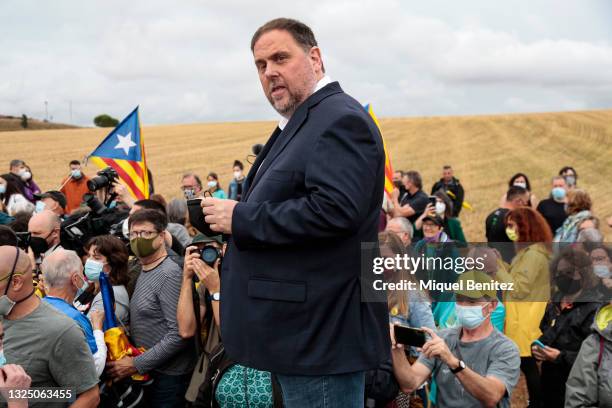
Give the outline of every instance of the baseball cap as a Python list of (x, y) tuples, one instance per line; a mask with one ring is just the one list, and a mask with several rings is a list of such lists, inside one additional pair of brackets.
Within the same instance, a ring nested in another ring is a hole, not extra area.
[(497, 299), (497, 294), (495, 289), (494, 289), (496, 281), (490, 276), (481, 271), (475, 270), (469, 271), (462, 273), (457, 281), (462, 289), (454, 291), (456, 295), (461, 295), (473, 299), (480, 299), (486, 296), (490, 299)]
[(222, 245), (223, 243), (222, 235), (220, 235), (208, 236), (201, 233), (199, 233), (193, 237), (192, 244), (194, 245), (199, 243), (203, 243), (216, 242)]
[(41, 200), (45, 198), (50, 198), (57, 202), (64, 210), (67, 204), (67, 203), (65, 195), (59, 191), (52, 190), (41, 194), (34, 194), (34, 198)]

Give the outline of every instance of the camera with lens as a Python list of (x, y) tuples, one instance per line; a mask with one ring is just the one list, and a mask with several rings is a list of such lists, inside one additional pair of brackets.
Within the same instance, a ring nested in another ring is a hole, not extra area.
[(215, 246), (209, 244), (204, 246), (200, 251), (200, 259), (205, 263), (213, 268), (216, 261), (222, 258), (222, 254), (221, 250)]
[(107, 167), (97, 173), (97, 176), (92, 178), (87, 182), (87, 186), (89, 190), (93, 192), (104, 188), (108, 188), (112, 186), (114, 182), (118, 180), (119, 176), (115, 169), (111, 167)]

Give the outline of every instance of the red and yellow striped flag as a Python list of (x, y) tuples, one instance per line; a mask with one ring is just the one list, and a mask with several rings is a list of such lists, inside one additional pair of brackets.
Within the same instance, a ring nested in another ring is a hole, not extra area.
[(149, 197), (149, 186), (145, 152), (144, 141), (141, 132), (138, 108), (137, 106), (100, 144), (87, 158), (102, 169), (110, 166), (116, 170), (121, 180), (126, 186), (131, 195), (139, 200), (144, 199)]
[[(385, 155), (385, 177), (384, 190), (389, 198), (394, 187), (393, 182), (393, 173), (394, 173), (389, 153), (384, 137), (382, 137), (383, 144)], [(369, 115), (370, 115), (377, 126), (382, 136), (382, 130), (379, 123), (377, 118), (372, 109), (371, 104), (366, 104), (365, 108)]]

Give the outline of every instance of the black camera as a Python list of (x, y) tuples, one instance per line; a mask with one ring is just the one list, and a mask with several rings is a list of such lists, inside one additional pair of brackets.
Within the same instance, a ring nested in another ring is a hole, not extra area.
[(217, 260), (222, 258), (222, 254), (220, 249), (212, 245), (205, 245), (200, 252), (200, 257), (202, 261), (212, 268)]
[(93, 192), (101, 189), (111, 187), (113, 183), (119, 179), (118, 173), (112, 167), (108, 167), (98, 172), (96, 177), (94, 177), (87, 182), (87, 186), (89, 190)]

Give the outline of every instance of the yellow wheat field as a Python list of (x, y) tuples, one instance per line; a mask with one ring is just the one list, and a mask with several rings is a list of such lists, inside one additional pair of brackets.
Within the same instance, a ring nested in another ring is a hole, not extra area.
[[(456, 117), (399, 118), (381, 119), (381, 126), (395, 168), (406, 170), (414, 169), (421, 172), (427, 191), (438, 177), (443, 164), (452, 164), (466, 191), (466, 199), (474, 206), (474, 211), (462, 211), (461, 220), (468, 239), (475, 241), (484, 239), (484, 219), (489, 212), (496, 208), (512, 174), (521, 170), (530, 177), (533, 191), (539, 199), (548, 196), (550, 178), (564, 165), (572, 165), (577, 169), (579, 186), (586, 189), (593, 197), (595, 214), (603, 220), (612, 214), (612, 192), (610, 188), (612, 177), (612, 110), (598, 111), (513, 115)], [(180, 196), (179, 184), (181, 173), (191, 169), (204, 177), (210, 171), (218, 172), (224, 189), (230, 180), (233, 160), (238, 159), (246, 163), (253, 143), (264, 143), (275, 126), (274, 122), (217, 123), (180, 125), (146, 126), (146, 116), (142, 131), (145, 139), (148, 164), (154, 175), (156, 191), (168, 198)], [(70, 159), (81, 159), (97, 146), (110, 129), (70, 129), (9, 132), (0, 132), (1, 151), (0, 163), (8, 172), (8, 161), (19, 157), (31, 165), (35, 179), (43, 190), (57, 188), (61, 179), (66, 174)], [(611, 229), (604, 225), (602, 229), (609, 241), (612, 236)], [(85, 173), (92, 175), (97, 170), (91, 164)]]

